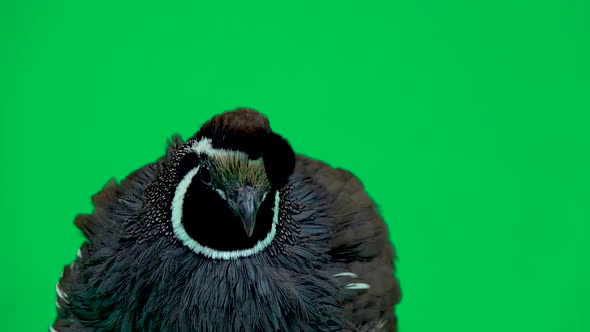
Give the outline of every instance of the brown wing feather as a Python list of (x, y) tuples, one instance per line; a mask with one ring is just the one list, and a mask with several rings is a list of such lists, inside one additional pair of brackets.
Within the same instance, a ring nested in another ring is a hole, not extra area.
[[(335, 279), (343, 286), (344, 317), (349, 326), (355, 326), (351, 330), (365, 330), (369, 327), (381, 327), (376, 330), (397, 331), (397, 319), (394, 313), (394, 308), (401, 298), (401, 290), (395, 274), (394, 257), (394, 250), (389, 240), (387, 226), (378, 212), (375, 204), (366, 193), (361, 182), (350, 172), (340, 169), (335, 169), (322, 162), (299, 156), (299, 160), (310, 173), (315, 173), (314, 180), (323, 187), (327, 194), (330, 206), (328, 211), (334, 218), (331, 252), (333, 265), (330, 272), (334, 275), (341, 273), (352, 273), (358, 277), (344, 275)], [(347, 289), (346, 286), (352, 284), (365, 284), (371, 286), (367, 289)]]

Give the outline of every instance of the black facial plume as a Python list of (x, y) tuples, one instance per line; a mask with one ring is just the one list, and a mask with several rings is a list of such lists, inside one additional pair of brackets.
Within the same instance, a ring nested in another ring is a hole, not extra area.
[(286, 184), (289, 177), (293, 172), (295, 165), (295, 154), (289, 143), (279, 135), (272, 132), (266, 137), (268, 137), (264, 143), (263, 154), (263, 158), (266, 172), (270, 182), (276, 188), (281, 188)]

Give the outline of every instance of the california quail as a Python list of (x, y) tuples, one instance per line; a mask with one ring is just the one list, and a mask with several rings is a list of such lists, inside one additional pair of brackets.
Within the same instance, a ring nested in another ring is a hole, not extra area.
[(394, 251), (389, 241), (386, 225), (357, 178), (345, 170), (333, 168), (322, 162), (295, 154), (287, 141), (272, 131), (265, 116), (251, 109), (238, 109), (214, 117), (186, 142), (175, 136), (163, 158), (134, 172), (119, 184), (112, 180), (92, 199), (95, 209), (91, 215), (79, 215), (74, 222), (89, 240), (80, 247), (77, 260), (65, 267), (57, 288), (58, 318), (50, 330), (59, 332), (78, 331), (396, 331), (398, 323), (393, 309), (400, 299), (400, 286), (394, 274)]

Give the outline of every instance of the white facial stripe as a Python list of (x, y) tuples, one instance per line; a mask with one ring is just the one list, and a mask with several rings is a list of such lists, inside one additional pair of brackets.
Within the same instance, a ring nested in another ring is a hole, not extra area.
[(198, 154), (204, 154), (210, 157), (221, 157), (233, 155), (241, 155), (247, 158), (249, 156), (245, 152), (236, 150), (221, 149), (217, 149), (212, 146), (212, 140), (208, 138), (202, 138), (201, 140), (196, 142), (191, 146), (191, 150)]
[(177, 186), (171, 208), (171, 219), (175, 236), (185, 245), (195, 252), (213, 259), (236, 259), (242, 257), (246, 257), (258, 253), (270, 245), (276, 234), (276, 226), (278, 223), (278, 217), (280, 198), (277, 190), (275, 197), (275, 203), (273, 209), (273, 217), (271, 229), (265, 238), (257, 242), (253, 248), (231, 251), (221, 251), (204, 246), (193, 239), (187, 234), (182, 224), (184, 198), (187, 190), (191, 183), (194, 176), (198, 173), (200, 166), (189, 171)]

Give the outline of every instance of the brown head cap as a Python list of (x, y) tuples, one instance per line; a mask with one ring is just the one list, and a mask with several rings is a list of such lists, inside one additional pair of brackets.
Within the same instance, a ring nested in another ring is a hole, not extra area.
[(247, 153), (250, 159), (256, 159), (263, 157), (267, 175), (273, 185), (280, 187), (286, 183), (289, 175), (293, 172), (295, 161), (295, 156), (290, 144), (280, 136), (272, 132), (267, 117), (253, 109), (245, 108), (240, 108), (215, 116), (201, 127), (198, 133), (188, 141), (198, 141), (204, 138), (210, 139), (213, 147), (217, 149), (237, 150)]

